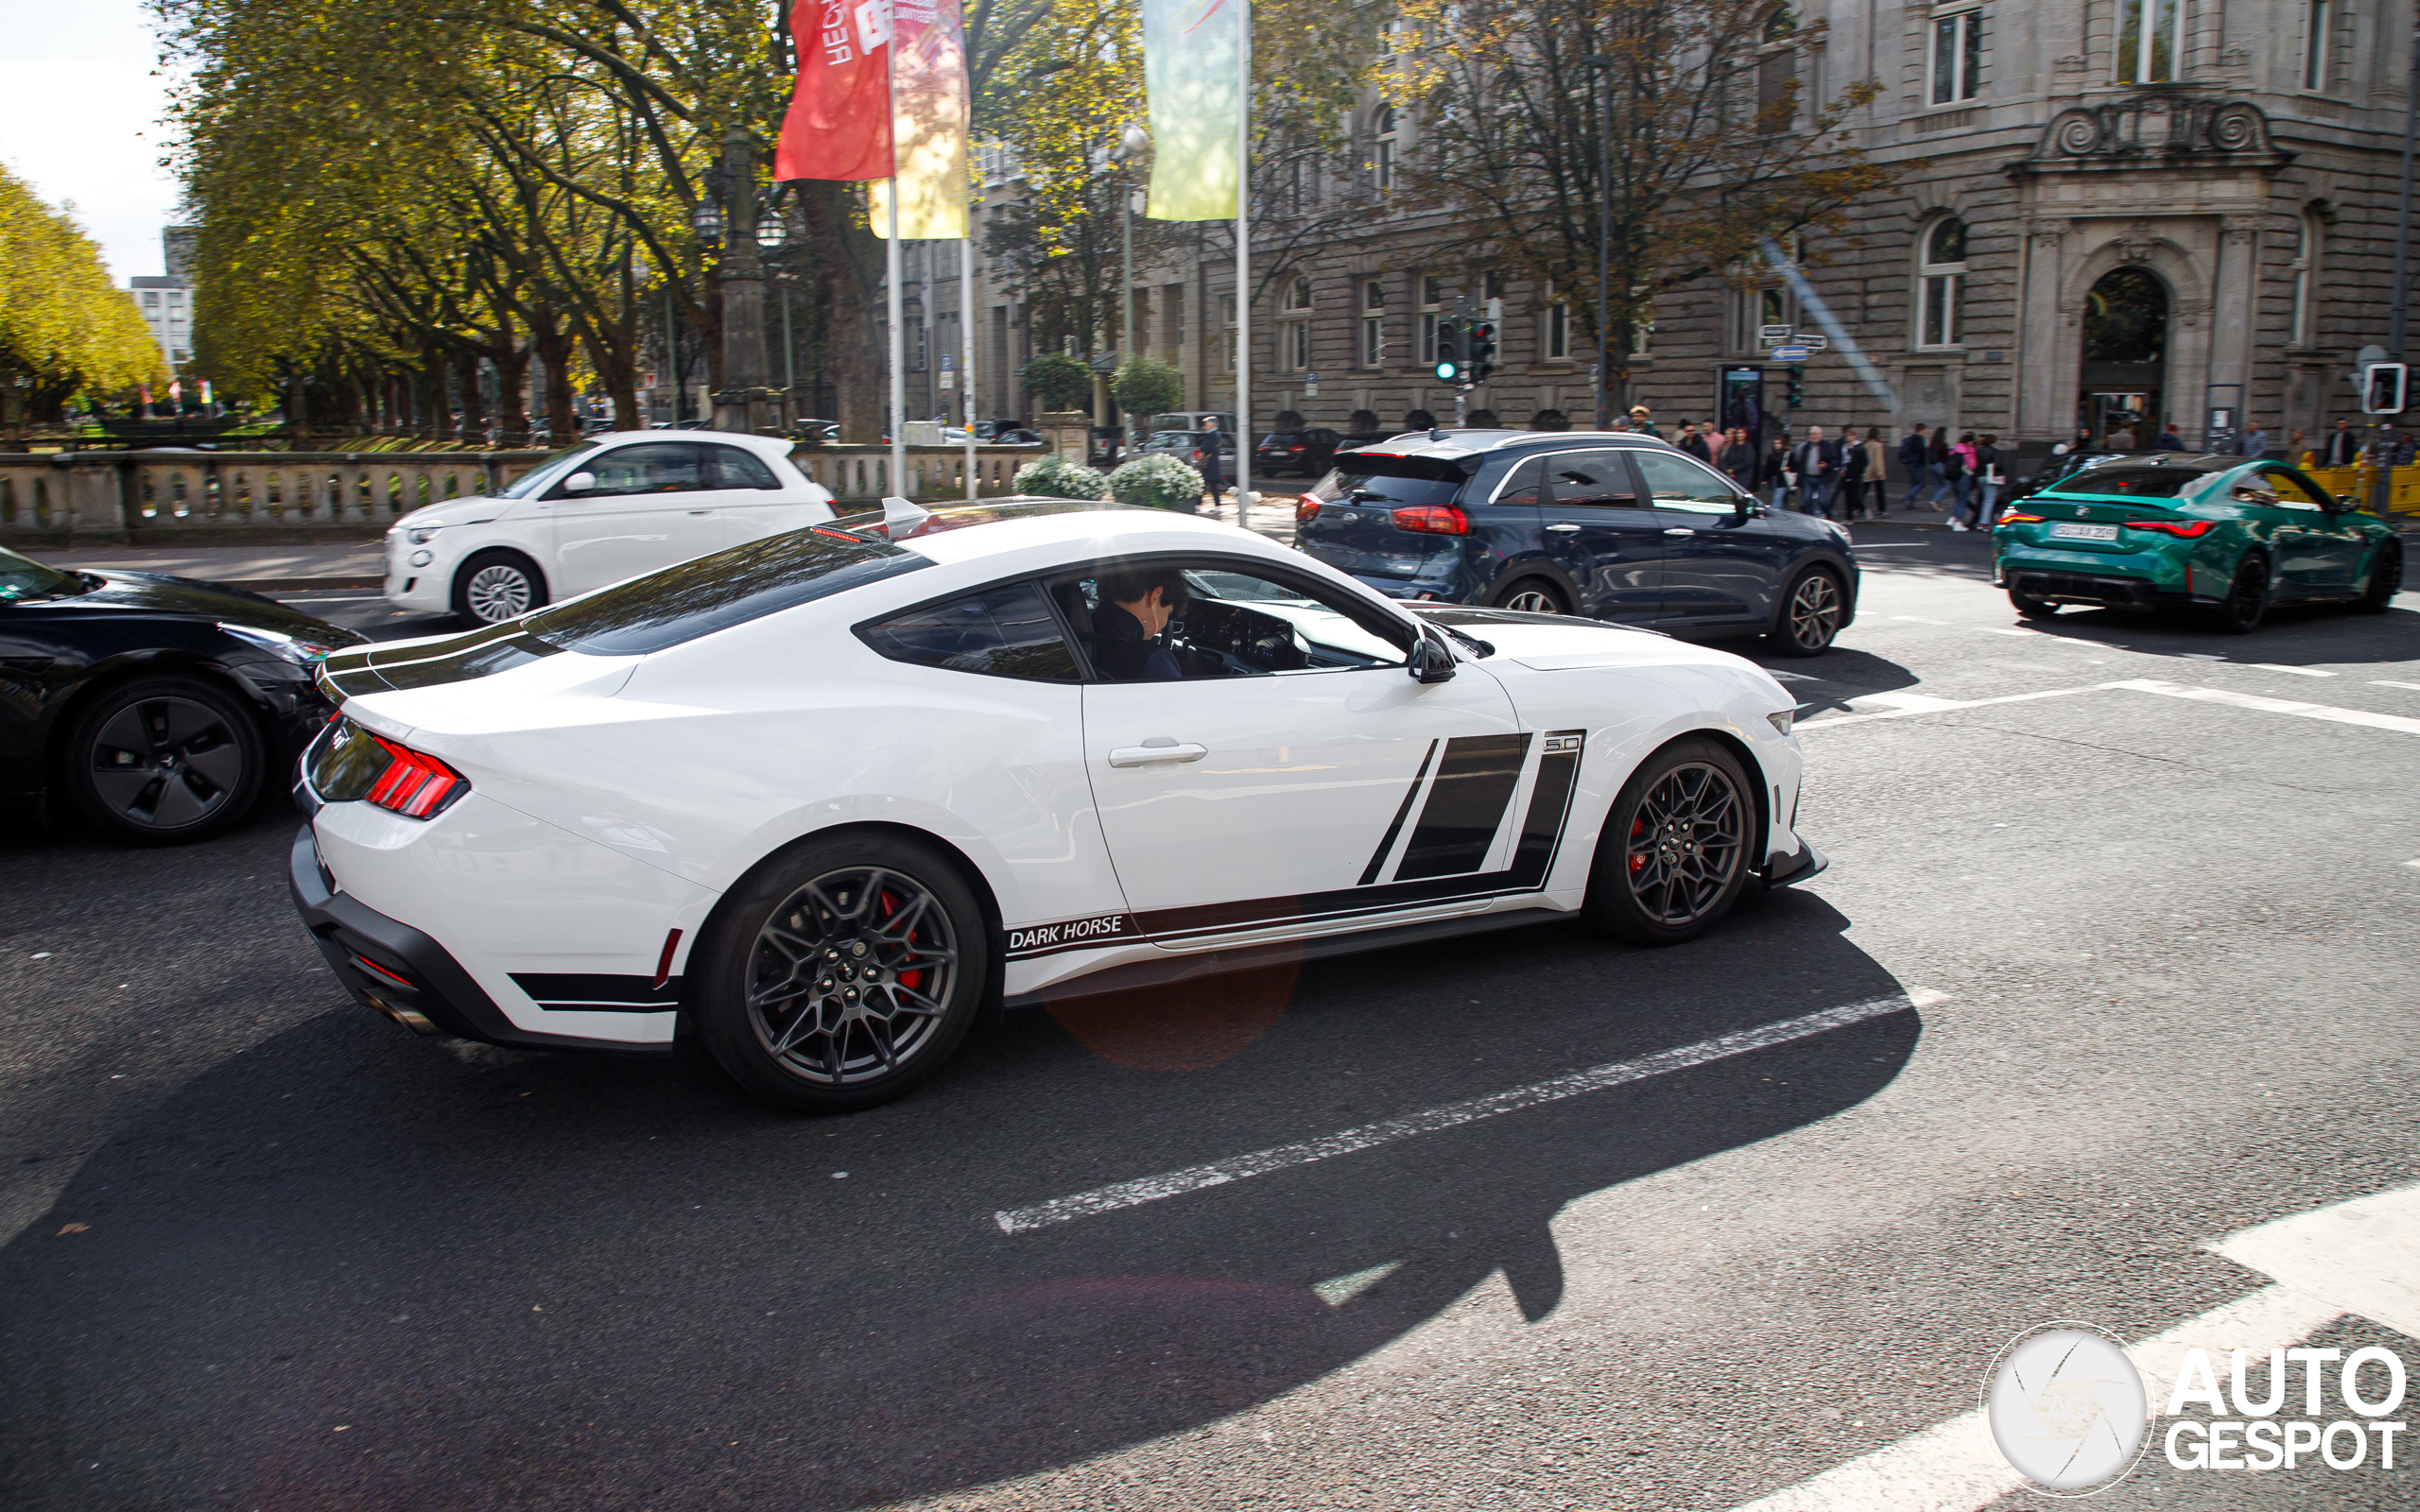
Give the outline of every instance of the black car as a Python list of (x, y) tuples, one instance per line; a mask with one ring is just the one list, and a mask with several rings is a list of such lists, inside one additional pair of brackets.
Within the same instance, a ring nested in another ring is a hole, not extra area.
[(1419, 432), (1349, 453), (1297, 503), (1298, 547), (1392, 597), (1592, 617), (1686, 633), (1763, 633), (1785, 655), (1819, 655), (1854, 617), (1860, 574), (1845, 529), (1819, 517), (1770, 510), (1720, 474), (1664, 442), (1631, 433)]
[(1314, 428), (1270, 433), (1255, 447), (1253, 467), (1262, 476), (1274, 476), (1284, 471), (1313, 478), (1331, 465), (1336, 453), (1344, 440), (1340, 432)]
[(2089, 452), (2068, 449), (2056, 449), (2034, 473), (2014, 481), (1997, 499), (1996, 507), (2005, 508), (2013, 503), (2047, 490), (2079, 472), (2107, 462), (2138, 458), (2146, 455), (2138, 452)]
[(112, 836), (138, 843), (169, 844), (204, 839), (234, 824), (268, 785), (283, 790), (301, 748), (333, 712), (311, 679), (320, 657), (367, 639), (255, 594), (204, 582), (130, 572), (63, 571), (0, 548), (0, 800), (33, 809), (55, 788)]

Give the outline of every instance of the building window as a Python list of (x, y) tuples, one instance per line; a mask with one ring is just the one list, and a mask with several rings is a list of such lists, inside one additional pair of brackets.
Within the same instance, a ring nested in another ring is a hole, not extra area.
[(1374, 185), (1380, 194), (1390, 193), (1393, 187), (1399, 140), (1399, 114), (1393, 106), (1382, 104), (1374, 111), (1373, 118), (1373, 157), (1371, 166)]
[(1934, 106), (1950, 105), (1975, 98), (1979, 94), (1981, 60), (1982, 13), (1977, 9), (1935, 16), (1930, 52), (1928, 102)]
[(1237, 347), (1236, 318), (1237, 311), (1236, 296), (1231, 293), (1220, 297), (1220, 310), (1223, 328), (1222, 339), (1224, 369), (1233, 373), (1236, 369)]
[(1568, 302), (1554, 299), (1550, 288), (1548, 294), (1549, 301), (1544, 311), (1542, 340), (1543, 359), (1549, 361), (1566, 361), (1570, 359), (1572, 336)]
[(159, 294), (154, 291), (147, 291), (143, 296), (143, 303), (147, 307), (157, 307), (161, 302)]
[(1918, 346), (1927, 349), (1953, 347), (1962, 341), (1962, 292), (1966, 272), (1966, 227), (1957, 218), (1945, 218), (1933, 225), (1924, 237), (1922, 261), (1919, 269), (1919, 305)]
[(1438, 360), (1438, 328), (1443, 316), (1443, 287), (1442, 279), (1434, 276), (1423, 276), (1420, 280), (1419, 353), (1418, 362), (1421, 367), (1432, 368)]
[(2303, 88), (2318, 93), (2327, 88), (2330, 43), (2329, 28), (2332, 19), (2330, 0), (2309, 0), (2309, 27), (2306, 52)]
[(2185, 0), (2121, 0), (2118, 43), (2118, 80), (2122, 83), (2168, 82), (2180, 78), (2179, 55)]
[(1288, 282), (1281, 304), (1281, 318), (1278, 335), (1281, 370), (1301, 371), (1309, 368), (1311, 286), (1309, 279), (1297, 279)]
[(925, 371), (928, 368), (930, 341), (930, 326), (919, 320), (913, 327), (914, 342), (910, 370)]
[(1184, 284), (1171, 284), (1164, 286), (1162, 303), (1163, 344), (1170, 349), (1182, 349), (1184, 337)]
[(1383, 320), (1385, 291), (1383, 279), (1370, 278), (1361, 282), (1360, 366), (1374, 369), (1382, 367), (1384, 359)]
[(2289, 331), (2289, 345), (2307, 346), (2314, 343), (2314, 294), (2320, 248), (2319, 228), (2314, 217), (2305, 214), (2297, 223), (2294, 245), (2292, 294)]
[(1770, 133), (1785, 129), (1795, 112), (1793, 87), (1796, 76), (1795, 36), (1799, 26), (1792, 9), (1781, 5), (1768, 13), (1762, 30), (1763, 38), (1757, 67), (1757, 99), (1761, 129)]

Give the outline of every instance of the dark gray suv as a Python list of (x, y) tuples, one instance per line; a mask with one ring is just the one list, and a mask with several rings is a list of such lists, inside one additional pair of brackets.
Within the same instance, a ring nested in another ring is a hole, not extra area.
[(1459, 430), (1411, 433), (1337, 455), (1336, 466), (1298, 500), (1296, 542), (1302, 550), (1392, 597), (1567, 614), (1692, 634), (1763, 634), (1784, 655), (1819, 655), (1853, 618), (1860, 576), (1846, 529), (1815, 516), (1772, 511), (1714, 470), (1664, 442), (1635, 434)]

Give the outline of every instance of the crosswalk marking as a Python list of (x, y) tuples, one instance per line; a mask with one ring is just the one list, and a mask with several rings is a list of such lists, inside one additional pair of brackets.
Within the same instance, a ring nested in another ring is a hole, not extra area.
[(2231, 706), (2406, 733), (2420, 734), (2420, 718), (2354, 710), (2204, 687), (2192, 687), (2153, 679), (2137, 679), (2109, 683), (2108, 687)]

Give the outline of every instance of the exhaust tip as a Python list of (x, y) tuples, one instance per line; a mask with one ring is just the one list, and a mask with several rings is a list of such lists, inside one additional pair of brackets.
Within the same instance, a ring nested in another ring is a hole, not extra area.
[(441, 1031), (425, 1016), (414, 1010), (396, 1006), (373, 994), (365, 994), (371, 1005), (398, 1024), (422, 1037), (438, 1037)]

